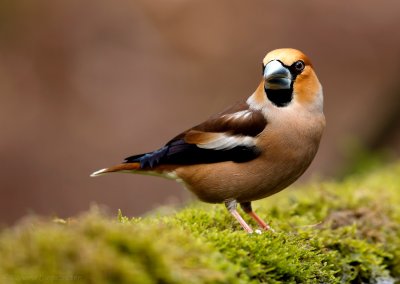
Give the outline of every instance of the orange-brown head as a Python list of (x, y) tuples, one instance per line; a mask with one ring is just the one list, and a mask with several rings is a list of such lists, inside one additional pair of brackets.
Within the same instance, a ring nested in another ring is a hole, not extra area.
[(263, 60), (263, 69), (264, 89), (269, 100), (278, 107), (288, 106), (293, 100), (304, 105), (309, 105), (322, 109), (322, 87), (313, 69), (313, 67), (308, 57), (299, 50), (288, 48), (284, 48), (274, 50), (268, 53)]

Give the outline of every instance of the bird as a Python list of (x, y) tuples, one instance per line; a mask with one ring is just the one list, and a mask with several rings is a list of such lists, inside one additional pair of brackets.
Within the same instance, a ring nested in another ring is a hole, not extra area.
[(205, 121), (179, 134), (155, 151), (128, 157), (120, 164), (91, 173), (92, 177), (115, 172), (154, 175), (177, 181), (204, 202), (211, 203), (223, 203), (230, 213), (247, 233), (254, 233), (252, 227), (248, 225), (237, 210), (238, 206), (256, 222), (262, 230), (271, 230), (270, 226), (253, 211), (252, 202), (272, 195), (286, 188), (298, 179), (307, 169), (316, 155), (326, 123), (323, 111), (323, 90), (309, 58), (301, 51), (291, 48), (281, 48), (270, 51), (262, 60), (262, 79), (253, 93), (225, 110), (210, 117)]

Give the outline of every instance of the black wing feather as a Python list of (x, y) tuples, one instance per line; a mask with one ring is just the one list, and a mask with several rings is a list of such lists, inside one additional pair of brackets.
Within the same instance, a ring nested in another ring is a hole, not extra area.
[(216, 150), (200, 148), (193, 144), (189, 144), (182, 140), (177, 140), (155, 151), (145, 154), (132, 156), (125, 159), (124, 163), (130, 163), (139, 162), (142, 169), (153, 168), (161, 164), (180, 165), (205, 164), (210, 163), (215, 163), (227, 161), (240, 162), (247, 162), (257, 157), (261, 152), (255, 147), (240, 146), (227, 150)]

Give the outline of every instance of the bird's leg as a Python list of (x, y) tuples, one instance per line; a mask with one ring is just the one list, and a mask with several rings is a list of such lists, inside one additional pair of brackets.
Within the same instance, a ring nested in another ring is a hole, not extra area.
[(244, 212), (251, 216), (259, 225), (262, 229), (267, 230), (272, 230), (269, 225), (260, 218), (252, 209), (251, 202), (242, 202), (244, 203), (240, 203), (240, 205)]
[(237, 210), (237, 201), (235, 200), (227, 200), (226, 202), (225, 200), (225, 205), (228, 210), (232, 215), (240, 224), (245, 231), (249, 233), (253, 233), (253, 229), (248, 225), (240, 215)]

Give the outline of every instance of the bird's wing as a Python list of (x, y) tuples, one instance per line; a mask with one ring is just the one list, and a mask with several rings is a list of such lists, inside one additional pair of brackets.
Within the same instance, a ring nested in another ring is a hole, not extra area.
[(129, 163), (134, 162), (140, 162), (142, 168), (153, 168), (158, 165), (173, 164), (197, 164), (212, 163), (226, 161), (243, 162), (251, 160), (257, 157), (260, 153), (256, 146), (255, 139), (266, 127), (267, 121), (261, 112), (250, 108), (246, 102), (242, 102), (218, 114), (211, 117), (206, 121), (180, 134), (171, 140), (163, 147), (153, 152), (145, 154), (128, 157), (125, 162)]

